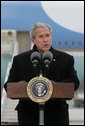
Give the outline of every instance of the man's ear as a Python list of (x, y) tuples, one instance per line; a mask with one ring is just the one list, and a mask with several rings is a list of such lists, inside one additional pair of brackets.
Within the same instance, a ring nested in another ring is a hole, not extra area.
[(34, 38), (30, 39), (32, 40), (33, 44), (35, 44), (35, 39)]

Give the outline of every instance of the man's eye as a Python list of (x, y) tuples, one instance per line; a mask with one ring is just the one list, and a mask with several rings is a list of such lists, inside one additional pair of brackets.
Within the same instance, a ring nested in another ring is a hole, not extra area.
[(51, 34), (46, 34), (46, 37), (49, 37), (50, 35)]
[(39, 35), (39, 38), (43, 38), (42, 34), (40, 37)]

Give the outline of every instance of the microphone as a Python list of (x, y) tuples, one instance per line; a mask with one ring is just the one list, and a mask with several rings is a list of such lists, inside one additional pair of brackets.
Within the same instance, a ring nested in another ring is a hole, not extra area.
[(42, 58), (44, 62), (45, 66), (45, 68), (49, 68), (49, 66), (53, 59), (53, 55), (51, 51), (46, 51), (42, 54)]
[(38, 52), (36, 51), (32, 53), (31, 56), (31, 61), (33, 65), (33, 67), (37, 67), (38, 64), (41, 59), (41, 54)]

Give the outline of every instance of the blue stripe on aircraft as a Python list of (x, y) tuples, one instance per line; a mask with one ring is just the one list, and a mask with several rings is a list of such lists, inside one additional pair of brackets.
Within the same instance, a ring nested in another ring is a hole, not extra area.
[(22, 31), (26, 30), (30, 30), (31, 27), (33, 23), (39, 22), (43, 22), (48, 24), (52, 27), (53, 31), (53, 47), (62, 49), (83, 49), (84, 45), (84, 34), (75, 32), (62, 27), (62, 26), (59, 25), (52, 20), (45, 12), (42, 7), (41, 2), (42, 1), (27, 1), (25, 2), (20, 2), (22, 3), (15, 2), (17, 3), (11, 2), (11, 3), (9, 2), (5, 3), (3, 2), (1, 6), (1, 28), (3, 29), (7, 29), (24, 30)]

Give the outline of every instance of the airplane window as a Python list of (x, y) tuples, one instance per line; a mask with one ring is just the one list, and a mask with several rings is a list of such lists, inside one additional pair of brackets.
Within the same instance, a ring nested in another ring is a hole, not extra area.
[(69, 42), (65, 41), (65, 45), (69, 44), (67, 43)]
[(76, 44), (74, 43), (76, 42), (72, 41), (72, 45)]
[(12, 36), (12, 32), (10, 30), (8, 33), (9, 36)]
[(61, 45), (61, 42), (59, 40), (58, 45)]
[(81, 41), (79, 41), (78, 44), (81, 45)]

